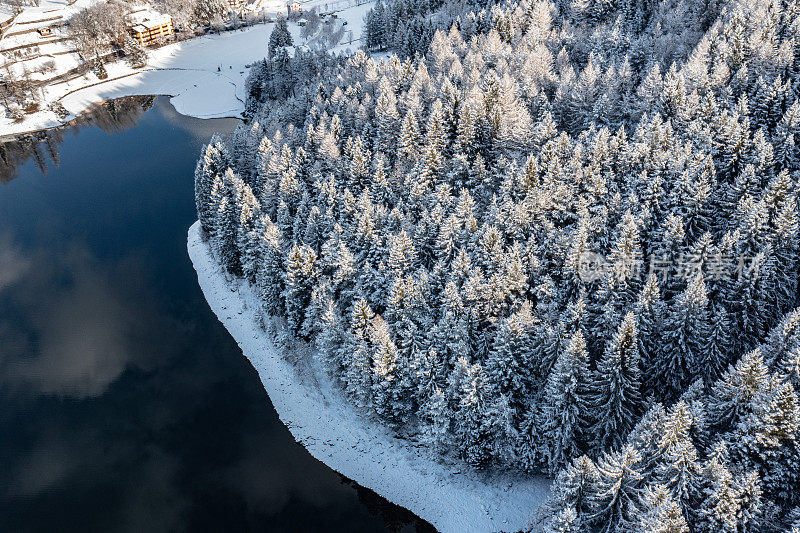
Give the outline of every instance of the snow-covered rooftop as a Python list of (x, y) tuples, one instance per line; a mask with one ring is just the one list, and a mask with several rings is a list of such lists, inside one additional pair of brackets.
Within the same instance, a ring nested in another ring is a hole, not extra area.
[(160, 13), (150, 10), (142, 10), (130, 14), (128, 18), (134, 29), (138, 30), (140, 25), (144, 29), (151, 29), (171, 22), (171, 18), (169, 15)]

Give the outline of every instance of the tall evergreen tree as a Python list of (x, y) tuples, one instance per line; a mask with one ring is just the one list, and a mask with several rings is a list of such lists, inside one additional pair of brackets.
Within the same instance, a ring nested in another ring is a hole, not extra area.
[(553, 497), (548, 501), (542, 514), (545, 530), (556, 531), (565, 524), (565, 518), (570, 518), (567, 522), (570, 526), (572, 531), (585, 531), (590, 525), (589, 521), (593, 508), (593, 497), (598, 488), (599, 474), (595, 465), (589, 457), (583, 455), (572, 460), (567, 467), (559, 472), (552, 486)]
[(220, 137), (214, 135), (206, 146), (195, 170), (195, 199), (198, 215), (202, 228), (208, 233), (213, 232), (215, 214), (211, 207), (211, 195), (215, 177), (223, 175), (230, 165), (230, 160), (226, 149), (222, 143)]
[(643, 496), (641, 506), (641, 513), (638, 520), (631, 531), (638, 533), (690, 533), (687, 521), (681, 509), (674, 500), (665, 486), (661, 485), (655, 485), (647, 488)]
[(546, 384), (540, 426), (546, 449), (545, 453), (551, 468), (556, 468), (577, 456), (584, 450), (584, 441), (589, 425), (590, 402), (588, 389), (589, 375), (586, 343), (582, 333), (579, 329), (574, 333), (569, 342), (560, 354)]
[(639, 348), (637, 338), (636, 320), (633, 313), (628, 313), (619, 326), (616, 335), (609, 344), (602, 358), (598, 363), (595, 377), (592, 381), (590, 402), (594, 419), (593, 434), (600, 436), (597, 442), (603, 448), (617, 447), (632, 428), (641, 410), (642, 404), (640, 389)]
[(598, 479), (598, 489), (595, 495), (592, 520), (599, 530), (606, 532), (628, 529), (638, 518), (638, 507), (642, 494), (642, 474), (640, 470), (640, 457), (637, 451), (626, 445), (621, 451), (604, 454), (597, 463)]
[(288, 29), (286, 18), (280, 16), (269, 37), (268, 52), (268, 59), (275, 59), (278, 50), (284, 47), (292, 46), (293, 42), (292, 36)]
[(286, 282), (284, 292), (284, 306), (287, 316), (287, 321), (292, 332), (299, 334), (302, 328), (306, 310), (310, 303), (313, 288), (317, 280), (318, 273), (317, 256), (313, 250), (304, 244), (298, 246), (295, 242), (288, 253), (286, 259)]
[(678, 393), (696, 377), (701, 373), (700, 365), (704, 344), (709, 336), (710, 322), (708, 308), (708, 299), (702, 273), (698, 273), (684, 291), (677, 298), (669, 311), (664, 324), (664, 337), (656, 374), (672, 395)]

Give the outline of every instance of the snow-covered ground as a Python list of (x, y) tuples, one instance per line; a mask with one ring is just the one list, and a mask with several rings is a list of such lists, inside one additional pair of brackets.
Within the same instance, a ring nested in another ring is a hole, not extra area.
[[(248, 72), (247, 65), (266, 57), (268, 38), (274, 25), (270, 23), (174, 43), (150, 51), (147, 67), (134, 70), (123, 61), (106, 64), (109, 78), (101, 81), (92, 72), (67, 82), (51, 84), (44, 88), (44, 104), (42, 110), (25, 116), (22, 121), (16, 122), (0, 113), (0, 136), (34, 131), (56, 126), (69, 120), (95, 103), (114, 98), (135, 95), (172, 95), (172, 103), (181, 114), (202, 118), (236, 117), (244, 110), (245, 82)], [(18, 43), (14, 39), (41, 39), (38, 53), (45, 54), (44, 58), (55, 61), (59, 73), (77, 65), (74, 54), (62, 53), (72, 48), (68, 40), (47, 44), (60, 37), (42, 38), (36, 33), (2, 38), (0, 42), (0, 51)], [(372, 3), (345, 8), (337, 12), (339, 19), (348, 21), (347, 28), (356, 39), (360, 38), (364, 16)], [(63, 120), (54, 112), (45, 108), (51, 102), (59, 102), (72, 114)], [(346, 32), (344, 42), (331, 51), (341, 53), (360, 47), (359, 41), (349, 42)], [(296, 45), (303, 45), (298, 24), (290, 22), (289, 27)], [(324, 7), (327, 0), (313, 0), (306, 5)], [(45, 17), (53, 13), (31, 15), (26, 11), (18, 17)], [(84, 8), (97, 0), (78, 0), (78, 5)], [(66, 13), (73, 13), (74, 5)]]
[(0, 4), (0, 22), (13, 19), (13, 24), (8, 33), (15, 33), (15, 28), (20, 28), (25, 27), (35, 21), (56, 17), (67, 19), (79, 11), (96, 3), (102, 0), (78, 0), (74, 1), (64, 0), (40, 0), (36, 6), (27, 6), (15, 17), (12, 11), (10, 3), (6, 3)]
[(291, 363), (273, 341), (273, 337), (257, 326), (258, 299), (249, 283), (226, 276), (201, 237), (197, 221), (188, 232), (188, 252), (198, 275), (198, 281), (211, 308), (236, 341), (256, 369), (276, 410), (297, 441), (303, 444), (312, 455), (332, 468), (393, 502), (410, 510), (443, 532), (519, 531), (529, 525), (539, 505), (549, 494), (550, 481), (539, 477), (498, 476), (489, 478), (470, 470), (438, 462), (409, 442), (395, 438), (387, 429), (357, 412), (331, 381), (308, 350), (301, 348), (291, 354)]

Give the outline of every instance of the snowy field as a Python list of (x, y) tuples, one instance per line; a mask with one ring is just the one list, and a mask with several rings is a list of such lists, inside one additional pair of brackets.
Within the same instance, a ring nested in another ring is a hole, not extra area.
[(198, 274), (198, 281), (212, 310), (238, 343), (244, 354), (257, 370), (276, 410), (297, 441), (303, 444), (313, 456), (335, 470), (393, 502), (410, 510), (443, 532), (516, 531), (526, 528), (534, 516), (537, 508), (548, 496), (550, 482), (544, 478), (500, 476), (489, 479), (471, 470), (463, 470), (457, 465), (445, 465), (429, 457), (410, 442), (397, 439), (383, 426), (359, 415), (339, 390), (335, 389), (310, 352), (301, 348), (292, 354), (293, 362), (287, 361), (274, 344), (272, 338), (257, 325), (258, 300), (249, 284), (240, 280), (229, 280), (201, 238), (197, 221), (188, 232), (188, 253)]
[[(200, 37), (150, 50), (147, 67), (134, 70), (123, 61), (107, 64), (108, 79), (100, 80), (92, 73), (67, 82), (49, 85), (44, 90), (46, 103), (60, 102), (72, 115), (63, 120), (47, 109), (28, 115), (21, 122), (15, 122), (10, 118), (0, 115), (0, 136), (35, 131), (56, 126), (69, 120), (95, 103), (114, 98), (135, 95), (170, 95), (175, 108), (182, 114), (199, 118), (237, 117), (244, 109), (244, 83), (248, 73), (247, 65), (264, 58), (267, 52), (267, 43), (274, 24), (259, 24), (248, 28)], [(340, 19), (348, 21), (347, 28), (352, 31), (355, 39), (360, 37), (364, 17), (372, 3), (344, 9), (338, 12)], [(74, 58), (68, 54), (54, 56), (60, 71), (73, 67)], [(342, 54), (359, 47), (359, 41), (350, 42), (346, 37), (344, 42), (331, 51)], [(300, 27), (295, 23), (290, 23), (289, 28), (296, 46), (307, 44), (300, 37)], [(67, 44), (60, 42), (48, 46), (70, 48)], [(84, 8), (95, 0), (79, 0)], [(316, 0), (308, 5), (325, 5), (324, 0)], [(1, 48), (9, 45), (8, 37), (0, 42)]]
[(64, 0), (40, 0), (39, 5), (35, 6), (26, 6), (15, 18), (9, 4), (4, 4), (0, 5), (0, 22), (13, 19), (13, 23), (10, 27), (9, 33), (14, 33), (16, 28), (21, 28), (39, 20), (57, 17), (63, 19), (67, 19), (79, 11), (96, 3), (101, 0), (78, 0), (71, 2)]

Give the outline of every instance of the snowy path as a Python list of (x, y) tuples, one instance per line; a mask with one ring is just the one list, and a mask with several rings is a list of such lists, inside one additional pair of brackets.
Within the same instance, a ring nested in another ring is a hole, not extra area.
[(256, 369), (281, 419), (295, 437), (313, 456), (340, 473), (373, 490), (389, 500), (410, 510), (444, 532), (519, 531), (528, 525), (537, 507), (549, 494), (549, 480), (537, 477), (515, 477), (505, 476), (486, 479), (471, 471), (458, 472), (458, 467), (444, 465), (427, 457), (409, 443), (395, 438), (384, 428), (357, 414), (354, 409), (332, 385), (326, 375), (315, 368), (315, 358), (300, 355), (304, 368), (283, 358), (269, 336), (256, 325), (257, 300), (250, 285), (240, 280), (229, 282), (202, 239), (197, 221), (188, 231), (188, 253), (198, 274), (198, 281), (212, 310), (231, 334)]

